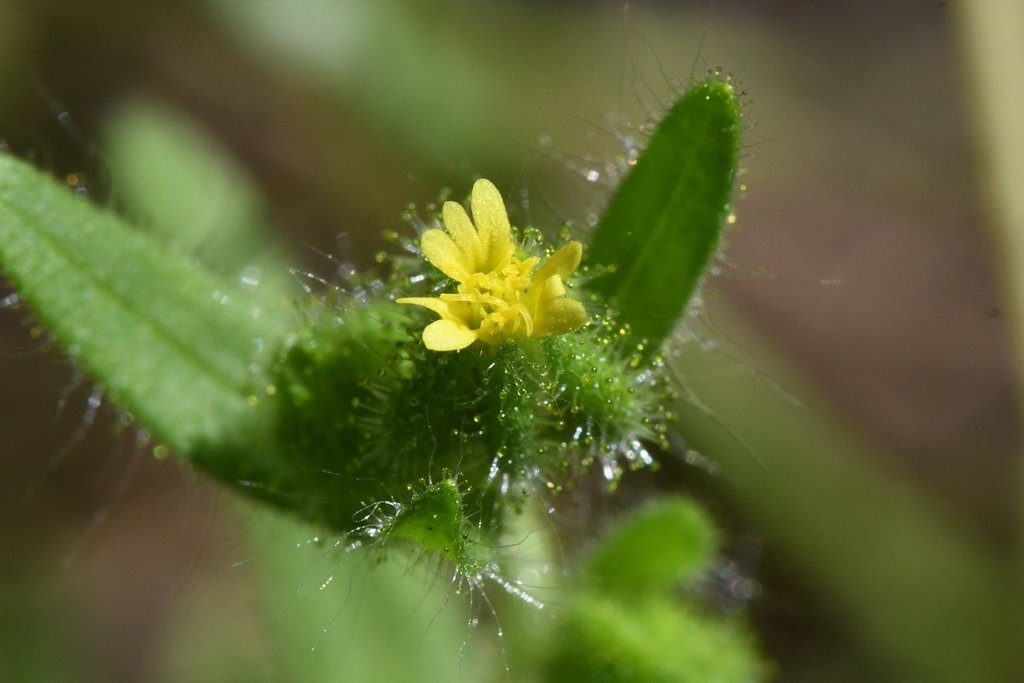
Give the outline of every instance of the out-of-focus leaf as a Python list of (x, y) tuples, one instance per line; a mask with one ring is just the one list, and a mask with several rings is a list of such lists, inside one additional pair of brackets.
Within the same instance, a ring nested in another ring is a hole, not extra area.
[(734, 90), (730, 83), (712, 79), (692, 87), (669, 110), (631, 171), (613, 195), (595, 231), (588, 252), (588, 262), (608, 267), (608, 273), (591, 281), (590, 287), (604, 296), (618, 309), (620, 321), (628, 324), (636, 341), (646, 340), (648, 354), (656, 353), (692, 298), (700, 278), (719, 243), (723, 222), (727, 215), (738, 159), (741, 117)]
[[(777, 552), (787, 552), (794, 569), (848, 615), (851, 631), (907, 674), (942, 681), (1015, 681), (1020, 679), (1022, 597), (1019, 580), (962, 526), (956, 516), (895, 468), (892, 459), (873, 450), (826, 410), (827, 402), (803, 387), (798, 393), (811, 412), (764, 390), (762, 380), (725, 355), (684, 347), (671, 355), (676, 370), (705, 408), (679, 405), (680, 427), (691, 446), (714, 456), (726, 474), (720, 481), (741, 512), (755, 522)], [(745, 331), (745, 345), (759, 349), (759, 365), (773, 378), (789, 374), (768, 356), (768, 343)], [(764, 466), (755, 461), (744, 444), (752, 444)], [(729, 311), (719, 309), (715, 318), (727, 321)], [(789, 375), (785, 386), (796, 389), (797, 379)], [(708, 408), (718, 416), (718, 421), (708, 420)]]
[(403, 556), (382, 564), (370, 549), (347, 550), (343, 542), (332, 538), (315, 540), (316, 530), (271, 510), (246, 506), (244, 514), (248, 522), (255, 566), (266, 600), (263, 605), (271, 638), (271, 656), (276, 668), (272, 680), (318, 683), (357, 681), (400, 681), (411, 682), (476, 680), (485, 654), (501, 656), (494, 646), (495, 629), (485, 619), (475, 632), (470, 630), (468, 613), (462, 601), (450, 599), (453, 589), (448, 575), (438, 576), (431, 562), (412, 568)]
[(132, 101), (120, 107), (107, 122), (103, 153), (114, 181), (115, 197), (119, 206), (142, 226), (158, 234), (167, 244), (199, 259), (212, 270), (234, 278), (244, 277), (248, 283), (260, 282), (261, 290), (280, 290), (288, 274), (287, 265), (277, 257), (266, 225), (265, 210), (253, 181), (222, 145), (186, 117), (168, 108), (150, 102)]
[[(349, 0), (296, 0), (288, 4), (267, 0), (205, 0), (213, 16), (221, 16), (226, 31), (239, 39), (243, 46), (280, 69), (293, 71), (290, 77), (343, 100), (347, 107), (356, 106), (383, 130), (397, 147), (408, 145), (414, 153), (451, 158), (472, 149), (477, 154), (494, 156), (494, 131), (508, 129), (515, 119), (508, 110), (522, 105), (503, 96), (511, 60), (500, 61), (489, 56), (502, 35), (491, 35), (486, 43), (473, 43), (473, 30), (484, 30), (470, 5), (455, 11), (414, 3)], [(409, 125), (408, 113), (416, 111), (416, 125)], [(517, 15), (511, 12), (506, 18), (511, 22)]]
[(692, 681), (715, 683), (746, 683), (760, 679), (760, 661), (740, 625), (722, 617), (703, 615), (678, 600), (672, 589), (682, 578), (692, 578), (709, 567), (715, 546), (715, 531), (708, 517), (693, 503), (678, 499), (655, 502), (623, 519), (597, 547), (582, 568), (582, 580), (571, 595), (562, 624), (554, 637), (543, 680), (601, 681), (611, 683), (642, 680), (657, 683), (681, 683)]
[[(49, 584), (45, 589), (38, 587), (39, 577), (26, 575), (18, 577), (8, 573), (5, 577), (3, 591), (0, 595), (0, 660), (5, 680), (15, 680), (27, 683), (68, 683), (81, 679), (79, 667), (89, 661), (88, 645), (84, 645), (81, 631), (85, 626), (71, 616), (83, 612), (88, 609), (74, 600), (74, 591), (53, 589)], [(95, 617), (88, 625), (95, 629)]]
[(683, 500), (664, 500), (653, 504), (620, 522), (607, 538), (593, 551), (584, 573), (602, 592), (623, 596), (649, 594), (668, 590), (675, 583), (684, 578), (693, 576), (708, 567), (716, 542), (714, 528), (704, 512), (694, 504)]
[(759, 662), (742, 630), (727, 622), (700, 615), (690, 608), (675, 604), (668, 598), (627, 603), (611, 600), (602, 595), (585, 592), (575, 598), (567, 617), (557, 636), (555, 651), (542, 680), (554, 682), (571, 681), (581, 683), (625, 683), (635, 681), (650, 683), (752, 683), (761, 679)]

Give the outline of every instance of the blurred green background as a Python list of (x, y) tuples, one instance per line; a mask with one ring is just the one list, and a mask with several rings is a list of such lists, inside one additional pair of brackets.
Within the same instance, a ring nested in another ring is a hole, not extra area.
[[(1011, 680), (1020, 629), (1018, 404), (993, 242), (987, 227), (975, 112), (954, 11), (942, 3), (401, 1), (358, 0), (0, 1), (0, 140), (60, 175), (76, 173), (95, 201), (120, 209), (147, 228), (179, 210), (182, 217), (264, 222), (286, 252), (283, 262), (331, 280), (350, 266), (372, 265), (382, 230), (399, 229), (408, 203), (432, 202), (443, 187), (460, 196), (483, 174), (509, 192), (516, 220), (553, 228), (570, 219), (583, 235), (615, 182), (605, 166), (643, 140), (643, 128), (690, 79), (718, 67), (734, 75), (745, 95), (748, 127), (737, 202), (737, 226), (688, 323), (676, 363), (695, 390), (732, 431), (683, 415), (693, 443), (721, 471), (715, 477), (682, 462), (623, 485), (623, 501), (646, 497), (653, 490), (698, 490), (733, 533), (735, 597), (753, 621), (779, 681)], [(406, 670), (366, 645), (395, 634), (397, 626), (366, 615), (413, 612), (380, 577), (353, 579), (353, 589), (321, 593), (313, 587), (331, 572), (293, 546), (306, 544), (308, 532), (285, 528), (265, 543), (260, 512), (237, 512), (231, 497), (171, 460), (155, 460), (103, 405), (92, 420), (89, 385), (48, 348), (21, 310), (0, 311), (0, 680), (273, 680), (273, 629), (301, 603), (326, 602), (326, 616), (298, 638), (308, 666), (331, 667), (319, 639), (338, 639), (364, 680), (445, 680), (452, 672), (473, 681), (475, 659), (494, 656), (493, 624), (466, 631), (467, 609), (455, 599), (442, 612), (444, 625), (426, 626), (445, 600), (445, 584), (427, 571), (402, 588), (419, 616), (401, 619), (411, 648)], [(119, 175), (121, 147), (135, 111), (155, 107), (209, 137), (211, 155), (233, 158), (249, 176), (243, 191), (250, 213), (188, 205), (188, 179), (171, 162), (165, 178)], [(134, 183), (166, 183), (172, 201), (160, 216), (135, 215), (125, 199)], [(563, 505), (582, 530), (620, 504), (581, 496)], [(735, 434), (766, 460), (766, 471), (752, 467)]]

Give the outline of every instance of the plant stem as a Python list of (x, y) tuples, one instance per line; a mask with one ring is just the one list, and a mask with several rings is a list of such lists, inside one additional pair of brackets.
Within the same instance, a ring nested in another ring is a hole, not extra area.
[[(954, 3), (959, 21), (959, 36), (972, 98), (972, 113), (979, 156), (981, 192), (995, 241), (1000, 278), (1006, 305), (1006, 317), (1012, 352), (1016, 366), (1018, 387), (1024, 387), (1024, 189), (1024, 92), (1016, 84), (1024, 67), (1024, 3), (989, 1)], [(1024, 520), (1024, 458), (1019, 462), (1021, 485), (1021, 520)], [(1019, 541), (1020, 569), (1024, 575), (1024, 524)]]

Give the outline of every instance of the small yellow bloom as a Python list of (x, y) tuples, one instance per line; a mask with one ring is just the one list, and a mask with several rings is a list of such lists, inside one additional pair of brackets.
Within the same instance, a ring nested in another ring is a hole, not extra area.
[(471, 196), (472, 221), (460, 203), (445, 202), (441, 216), (448, 232), (431, 228), (421, 238), (422, 253), (433, 265), (458, 283), (457, 292), (441, 294), (439, 298), (421, 297), (399, 298), (398, 303), (422, 306), (438, 314), (441, 318), (424, 328), (423, 340), (428, 349), (438, 351), (462, 350), (477, 340), (494, 345), (516, 336), (538, 337), (569, 332), (586, 323), (587, 316), (580, 302), (566, 297), (564, 281), (579, 266), (583, 246), (574, 240), (562, 247), (534, 272), (540, 258), (533, 257), (522, 260), (516, 256), (511, 227), (502, 197), (496, 187), (488, 180), (480, 179), (474, 185)]

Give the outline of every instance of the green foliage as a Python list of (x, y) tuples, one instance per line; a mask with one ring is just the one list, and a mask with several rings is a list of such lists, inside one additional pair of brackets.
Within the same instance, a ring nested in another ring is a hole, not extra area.
[[(695, 170), (678, 161), (733, 137), (662, 146), (662, 129), (621, 191), (638, 182), (651, 198), (611, 205), (586, 261), (614, 273), (596, 284), (589, 310), (602, 316), (609, 296), (621, 317), (536, 345), (422, 365), (415, 339), (425, 321), (372, 296), (294, 302), (287, 255), (263, 254), (261, 197), (241, 166), (203, 129), (164, 109), (132, 106), (114, 116), (98, 158), (111, 166), (112, 201), (123, 217), (156, 235), (142, 251), (83, 202), (66, 202), (28, 170), (1, 166), (0, 263), (59, 343), (162, 443), (233, 485), (279, 506), (242, 505), (244, 549), (203, 529), (202, 554), (250, 561), (216, 585), (202, 568), (201, 593), (133, 604), (129, 647), (107, 647), (120, 631), (103, 627), (141, 585), (93, 565), (117, 527), (150, 530), (147, 519), (120, 505), (70, 571), (54, 572), (51, 551), (66, 549), (68, 528), (52, 525), (62, 510), (81, 512), (82, 497), (65, 495), (74, 466), (58, 471), (58, 497), (17, 502), (20, 415), (37, 386), (7, 387), (21, 404), (5, 415), (6, 519), (4, 591), (0, 599), (0, 679), (14, 681), (130, 678), (165, 681), (478, 680), (476, 661), (508, 648), (512, 680), (528, 680), (536, 658), (547, 658), (552, 679), (575, 680), (606, 672), (656, 680), (686, 670), (682, 660), (729, 629), (696, 608), (688, 586), (663, 594), (690, 566), (685, 550), (651, 524), (600, 546), (574, 572), (579, 589), (558, 585), (560, 549), (574, 544), (571, 502), (593, 500), (594, 487), (575, 492), (549, 520), (547, 494), (487, 491), (488, 466), (499, 449), (507, 460), (497, 477), (556, 492), (592, 460), (615, 477), (621, 451), (661, 440), (658, 410), (680, 416), (672, 428), (724, 471), (713, 483), (799, 587), (802, 619), (822, 616), (840, 627), (780, 651), (798, 654), (785, 680), (1021, 681), (1021, 583), (1011, 515), (989, 519), (980, 534), (960, 499), (937, 500), (880, 443), (863, 440), (786, 366), (771, 362), (773, 340), (754, 337), (716, 300), (716, 325), (754, 357), (688, 345), (678, 349), (664, 330), (676, 322), (722, 219), (704, 220), (706, 243), (681, 259), (644, 241), (680, 238), (656, 215), (672, 213), (645, 176), (661, 148), (663, 180)], [(538, 113), (544, 118), (543, 152), (605, 179), (614, 150), (603, 149), (590, 124), (610, 128), (659, 67), (731, 61), (741, 53), (783, 68), (743, 70), (757, 84), (759, 125), (806, 157), (820, 119), (792, 89), (804, 64), (842, 83), (843, 67), (808, 54), (782, 24), (769, 27), (739, 13), (655, 3), (600, 9), (592, 3), (402, 2), (200, 0), (197, 7), (116, 3), (8, 3), (0, 8), (0, 80), (6, 87), (1, 141), (48, 166), (64, 167), (67, 151), (44, 130), (55, 122), (80, 154), (84, 141), (64, 111), (25, 121), (43, 102), (25, 78), (39, 72), (90, 136), (94, 115), (127, 87), (167, 92), (201, 110), (207, 124), (229, 126), (232, 145), (260, 164), (286, 212), (296, 209), (299, 185), (319, 193), (303, 227), (342, 230), (385, 224), (415, 187), (465, 183), (465, 168), (508, 180), (522, 168), (522, 142), (535, 138)], [(1020, 44), (1013, 32), (974, 31), (968, 20), (965, 56), (974, 57), (983, 108), (1002, 118), (989, 148), (1020, 161), (1012, 88), (1005, 87)], [(486, 557), (548, 604), (520, 611), (487, 579), (506, 637), (499, 642), (486, 609), (469, 615), (443, 553), (469, 521), (469, 536), (456, 564), (471, 569)], [(793, 190), (791, 208), (812, 200), (820, 184), (784, 170), (789, 154), (769, 144), (767, 179)], [(884, 71), (858, 63), (855, 80), (881, 93), (918, 93), (893, 86), (883, 75), (915, 75), (912, 62)], [(666, 382), (658, 352), (686, 382), (686, 402), (661, 389), (636, 391), (623, 363), (646, 382)], [(145, 563), (147, 581), (172, 569), (133, 537), (108, 556)], [(346, 552), (354, 523), (396, 540), (394, 551)], [(1007, 165), (990, 164), (984, 188), (1019, 199), (1022, 178)], [(555, 104), (574, 114), (608, 101), (612, 111), (563, 126), (540, 113)], [(938, 3), (953, 7), (952, 20), (1009, 11), (1014, 3)], [(94, 78), (127, 53), (136, 56), (128, 82)], [(166, 607), (155, 652), (143, 621), (158, 601)], [(561, 214), (579, 212), (558, 187), (542, 190)], [(877, 143), (906, 151), (906, 127), (895, 125)], [(6, 348), (9, 385), (31, 364)], [(770, 627), (793, 625), (774, 597), (767, 606)], [(765, 387), (764, 376), (801, 398), (799, 408)], [(961, 460), (1007, 443), (962, 443)], [(264, 612), (254, 615), (251, 575), (260, 575)], [(835, 169), (847, 163), (829, 143), (818, 156)], [(1001, 281), (1022, 281), (1012, 248)], [(171, 554), (183, 555), (174, 539), (142, 531)], [(672, 268), (673, 287), (640, 279)], [(435, 416), (460, 422), (459, 432), (439, 433)], [(536, 369), (558, 365), (567, 387)], [(529, 214), (543, 216), (541, 193), (532, 193)], [(103, 675), (90, 671), (107, 657), (118, 666)], [(511, 641), (525, 633), (533, 646), (517, 651)], [(159, 475), (175, 468), (171, 462), (143, 467)], [(586, 140), (585, 169), (572, 154)], [(980, 113), (980, 140), (994, 130)], [(916, 97), (940, 112), (942, 98)], [(903, 108), (882, 106), (890, 124)], [(93, 490), (101, 472), (77, 485)], [(871, 126), (857, 107), (850, 119)], [(202, 320), (214, 293), (221, 302)], [(676, 559), (648, 568), (663, 553)], [(456, 395), (479, 403), (459, 408)]]
[(668, 499), (643, 509), (623, 521), (592, 552), (581, 573), (581, 587), (573, 594), (549, 661), (545, 680), (617, 683), (629, 681), (663, 683), (740, 683), (757, 680), (760, 666), (740, 628), (705, 614), (673, 597), (673, 590), (683, 577), (693, 578), (709, 566), (715, 547), (713, 525), (693, 503)]
[(527, 482), (527, 490), (596, 457), (614, 457), (620, 446), (627, 462), (642, 464), (638, 439), (654, 435), (663, 384), (652, 383), (621, 350), (622, 345), (599, 329), (568, 341), (557, 338), (491, 350), (481, 347), (459, 354), (439, 354), (423, 350), (407, 312), (385, 299), (372, 304), (306, 301), (298, 314), (271, 308), (246, 291), (203, 270), (85, 202), (21, 161), (2, 159), (2, 253), (8, 275), (70, 355), (99, 378), (112, 396), (169, 446), (225, 482), (343, 532), (352, 531), (354, 514), (370, 501), (389, 500), (392, 493), (445, 472), (459, 474), (487, 507), (488, 519), (497, 524), (505, 506), (519, 507), (522, 487), (509, 487), (509, 481)]
[(646, 345), (647, 356), (655, 354), (688, 305), (712, 254), (718, 246), (723, 222), (730, 209), (730, 199), (737, 165), (741, 123), (734, 90), (729, 82), (711, 80), (692, 87), (675, 103), (659, 124), (640, 161), (614, 193), (595, 231), (589, 250), (589, 263), (607, 266), (608, 272), (590, 283), (591, 288), (603, 295), (618, 309), (618, 320), (629, 325), (633, 339)]
[(466, 554), (467, 524), (462, 508), (461, 494), (457, 482), (451, 479), (446, 479), (413, 496), (410, 502), (397, 514), (384, 531), (388, 536), (412, 541), (428, 551), (438, 552), (443, 556), (453, 559), (458, 566), (469, 567), (472, 563)]
[(245, 293), (128, 227), (111, 214), (98, 210), (26, 163), (4, 155), (0, 159), (0, 266), (19, 292), (73, 360), (91, 372), (113, 398), (176, 451), (188, 454), (201, 444), (227, 439), (229, 428), (246, 419), (252, 366), (262, 345), (283, 335), (285, 316), (265, 308), (253, 309)]
[[(0, 157), (0, 262), (25, 299), (72, 358), (96, 378), (116, 401), (171, 449), (225, 483), (355, 543), (382, 553), (394, 545), (450, 562), (473, 591), (485, 580), (502, 581), (496, 557), (509, 519), (541, 496), (559, 492), (595, 464), (611, 488), (627, 469), (652, 465), (651, 444), (665, 448), (675, 395), (657, 350), (684, 308), (716, 242), (735, 169), (738, 113), (730, 85), (715, 81), (696, 86), (673, 108), (615, 197), (597, 231), (591, 259), (605, 275), (593, 282), (590, 324), (562, 336), (512, 339), (496, 347), (480, 342), (459, 352), (431, 352), (419, 339), (427, 316), (394, 303), (395, 296), (434, 293), (445, 282), (420, 260), (397, 259), (388, 275), (367, 274), (321, 294), (290, 299), (278, 278), (255, 291), (237, 279), (248, 258), (224, 253), (246, 233), (261, 242), (253, 199), (237, 168), (211, 159), (203, 135), (177, 119), (152, 111), (129, 110), (114, 136), (115, 162), (138, 182), (127, 184), (124, 204), (142, 216), (152, 213), (153, 235), (135, 232), (111, 213), (97, 209), (23, 162)], [(665, 600), (674, 584), (706, 568), (716, 537), (709, 523), (691, 506), (669, 503), (651, 509), (614, 534), (583, 569), (583, 585), (567, 610), (569, 639), (561, 639), (550, 670), (564, 673), (574, 660), (590, 676), (608, 670), (610, 653), (632, 663), (644, 680), (672, 680), (675, 668), (711, 680), (741, 680), (726, 671), (750, 671), (751, 656), (711, 619)], [(150, 155), (170, 157), (186, 176), (189, 156), (207, 160), (205, 181), (174, 185), (187, 206), (174, 206), (152, 194), (158, 176), (145, 167)], [(196, 211), (219, 198), (226, 186), (239, 206), (222, 214), (227, 234), (207, 239), (219, 226)], [(227, 264), (224, 278), (194, 263), (177, 249)], [(681, 634), (695, 644), (659, 661), (657, 650), (679, 640)]]
[(265, 278), (276, 271), (287, 273), (287, 267), (267, 249), (271, 241), (264, 222), (264, 209), (254, 182), (231, 158), (221, 144), (180, 114), (166, 107), (146, 101), (136, 101), (120, 106), (108, 122), (103, 144), (105, 160), (116, 174), (116, 200), (122, 211), (142, 227), (151, 230), (169, 245), (200, 260), (209, 268), (235, 278), (246, 268), (259, 267)]
[(427, 482), (456, 476), (469, 510), (481, 520), (473, 536), (493, 543), (500, 536), (503, 518), (539, 489), (557, 489), (571, 474), (599, 459), (608, 465), (610, 481), (620, 476), (616, 457), (633, 467), (650, 461), (640, 439), (657, 439), (665, 417), (661, 408), (669, 392), (664, 380), (655, 381), (622, 351), (622, 343), (597, 328), (564, 338), (525, 340), (492, 348), (479, 344), (456, 354), (427, 351), (418, 339), (422, 317), (387, 301), (363, 305), (331, 297), (329, 304), (309, 302), (307, 320), (289, 340), (271, 369), (266, 400), (275, 427), (270, 445), (295, 465), (300, 479), (279, 478), (263, 491), (286, 507), (293, 498), (308, 519), (323, 521), (338, 529), (352, 532), (352, 520), (370, 501), (409, 502), (408, 490), (434, 486)]
[[(269, 636), (266, 649), (260, 654), (269, 659), (270, 674), (254, 680), (318, 682), (377, 681), (427, 682), (434, 681), (478, 680), (483, 648), (463, 646), (467, 637), (467, 611), (452, 598), (452, 586), (431, 572), (413, 571), (401, 555), (380, 563), (377, 553), (350, 552), (332, 537), (319, 536), (316, 527), (261, 506), (239, 506), (239, 515), (248, 529), (247, 542), (255, 556), (252, 567), (258, 583), (259, 609)], [(195, 680), (192, 671), (171, 680)]]
[(744, 637), (715, 618), (700, 615), (691, 608), (663, 600), (647, 600), (633, 604), (616, 603), (599, 594), (583, 594), (571, 604), (546, 680), (615, 683), (635, 682), (656, 683), (744, 683), (759, 679), (758, 666)]
[(603, 593), (618, 595), (623, 599), (665, 594), (675, 584), (707, 570), (716, 545), (716, 533), (711, 522), (697, 506), (677, 500), (667, 500), (650, 505), (627, 520), (622, 520), (591, 554), (584, 570), (585, 578)]

